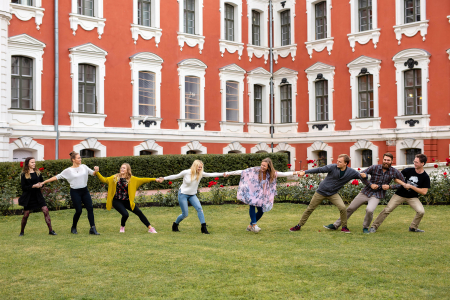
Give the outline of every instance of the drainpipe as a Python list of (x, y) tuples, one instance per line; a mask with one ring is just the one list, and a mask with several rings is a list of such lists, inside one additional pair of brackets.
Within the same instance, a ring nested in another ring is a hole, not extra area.
[(58, 7), (58, 0), (54, 0), (54, 43), (55, 51), (54, 56), (55, 54), (54, 61), (55, 65), (54, 100), (54, 123), (56, 135), (55, 146), (55, 159), (59, 159), (59, 30)]
[(272, 138), (271, 146), (272, 154), (274, 149), (273, 144), (274, 122), (274, 110), (273, 79), (273, 25), (272, 27), (273, 21), (273, 7), (272, 0), (269, 0), (269, 40), (270, 62), (270, 71), (271, 75), (270, 82), (270, 106), (271, 108), (270, 121), (271, 127), (270, 125), (271, 140)]

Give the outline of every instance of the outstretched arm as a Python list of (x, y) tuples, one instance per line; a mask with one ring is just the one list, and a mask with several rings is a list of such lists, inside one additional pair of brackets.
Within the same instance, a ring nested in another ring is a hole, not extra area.
[(162, 179), (166, 180), (173, 180), (177, 179), (182, 178), (191, 171), (189, 170), (185, 170), (179, 173), (179, 174), (167, 176)]
[(55, 176), (53, 177), (52, 177), (42, 182), (41, 186), (47, 183), (52, 182), (58, 180), (58, 178), (59, 177)]
[(302, 171), (286, 172), (278, 172), (277, 170), (277, 177), (286, 177), (295, 175), (299, 175), (301, 172)]
[(224, 177), (228, 177), (234, 175), (238, 175), (240, 176), (243, 171), (244, 170), (238, 170), (234, 171), (226, 172), (224, 174)]

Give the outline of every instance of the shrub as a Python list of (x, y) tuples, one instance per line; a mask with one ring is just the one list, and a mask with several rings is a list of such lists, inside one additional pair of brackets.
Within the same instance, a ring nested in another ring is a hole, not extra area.
[(0, 213), (5, 216), (5, 215), (9, 215), (13, 206), (13, 200), (16, 195), (13, 183), (11, 182), (5, 181), (7, 182), (3, 182), (0, 186)]

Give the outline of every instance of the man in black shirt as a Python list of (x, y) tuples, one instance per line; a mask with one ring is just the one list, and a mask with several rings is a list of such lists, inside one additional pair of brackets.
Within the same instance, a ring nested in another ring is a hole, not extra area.
[(416, 154), (414, 161), (414, 168), (407, 168), (401, 171), (406, 181), (406, 183), (396, 179), (395, 182), (400, 183), (392, 188), (398, 188), (398, 189), (382, 212), (381, 212), (372, 225), (369, 232), (374, 234), (386, 217), (399, 205), (406, 201), (416, 212), (416, 215), (409, 228), (409, 231), (414, 232), (425, 232), (419, 229), (418, 226), (424, 214), (424, 207), (418, 198), (418, 194), (425, 195), (430, 187), (430, 178), (423, 168), (427, 161), (426, 155), (422, 154)]

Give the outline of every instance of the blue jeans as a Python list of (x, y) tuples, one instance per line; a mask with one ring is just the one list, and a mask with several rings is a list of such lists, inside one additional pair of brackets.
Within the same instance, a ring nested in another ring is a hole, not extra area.
[(251, 219), (250, 225), (252, 225), (256, 224), (258, 220), (262, 217), (263, 213), (263, 211), (262, 207), (256, 207), (258, 212), (256, 214), (255, 210), (255, 206), (250, 205), (249, 208), (250, 219)]
[(178, 224), (184, 219), (188, 217), (188, 201), (190, 202), (193, 207), (197, 210), (198, 217), (200, 221), (201, 225), (205, 223), (205, 219), (202, 208), (201, 204), (196, 195), (187, 195), (180, 192), (178, 194), (178, 199), (180, 207), (182, 211), (182, 214), (178, 216), (178, 217), (175, 222)]

